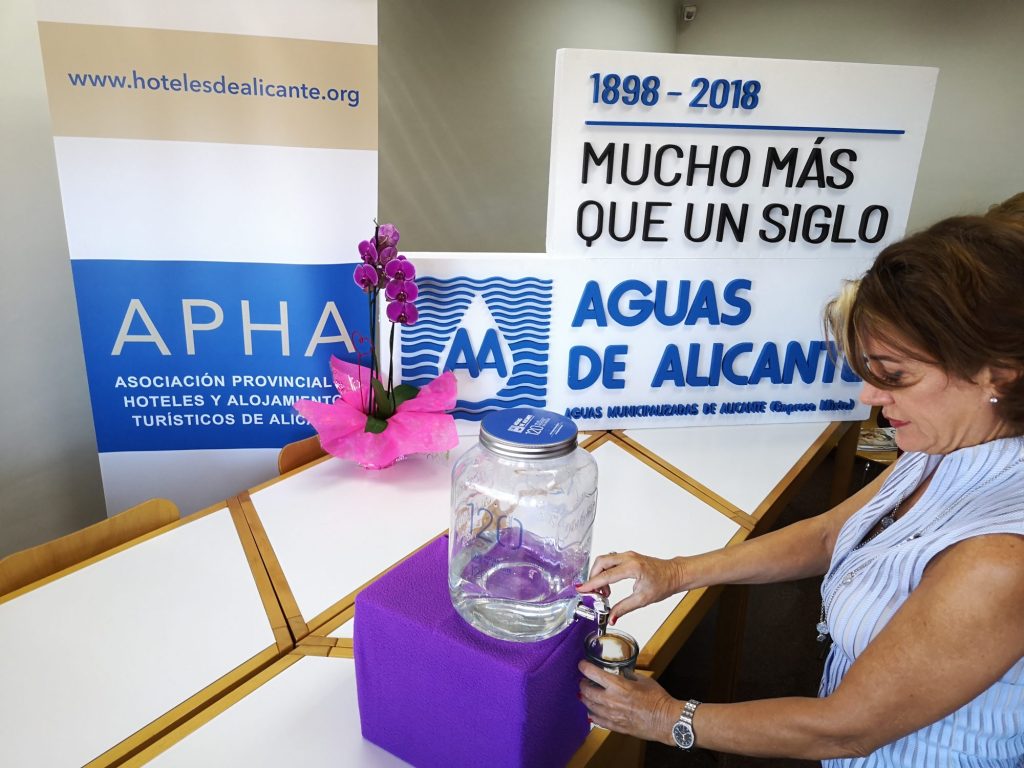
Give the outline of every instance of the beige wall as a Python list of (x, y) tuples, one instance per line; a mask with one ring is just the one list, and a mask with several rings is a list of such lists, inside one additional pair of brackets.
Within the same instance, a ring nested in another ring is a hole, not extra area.
[(1014, 0), (855, 0), (782, 0), (774, 2), (739, 0), (694, 0), (698, 7), (697, 19), (680, 27), (678, 52), (689, 53), (936, 66), (940, 72), (908, 227), (918, 229), (948, 215), (983, 211), (988, 205), (1024, 189), (1024, 148), (1019, 137), (1024, 126), (1024, 55), (1021, 50), (1024, 27), (1024, 3)]
[[(554, 51), (559, 47), (588, 47), (930, 65), (942, 69), (911, 217), (912, 228), (952, 213), (977, 210), (1024, 187), (1024, 155), (1016, 140), (1024, 121), (1024, 60), (1019, 51), (1019, 30), (1024, 29), (1024, 4), (1013, 0), (899, 0), (697, 0), (698, 18), (676, 30), (676, 0), (379, 0), (382, 103), (380, 115), (380, 215), (398, 223), (411, 250), (543, 250)], [(73, 294), (32, 0), (0, 2), (0, 259), (0, 320), (4, 374), (0, 383), (0, 556), (101, 519), (104, 510)]]
[(3, 372), (0, 376), (0, 555), (55, 537), (99, 519), (104, 513), (98, 464), (58, 185), (33, 2), (26, 0), (0, 2), (0, 215), (0, 358)]
[(673, 52), (676, 42), (676, 1), (665, 0), (379, 0), (381, 61), (380, 212), (384, 220), (395, 220), (410, 251), (540, 251), (544, 250), (552, 99), (555, 50), (565, 47)]

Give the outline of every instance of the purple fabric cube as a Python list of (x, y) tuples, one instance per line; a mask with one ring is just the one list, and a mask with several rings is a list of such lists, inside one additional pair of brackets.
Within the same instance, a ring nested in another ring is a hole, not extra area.
[(588, 734), (587, 712), (577, 696), (580, 675), (576, 667), (583, 654), (583, 638), (595, 625), (580, 620), (555, 637), (535, 643), (514, 643), (491, 638), (466, 623), (452, 606), (447, 587), (447, 536), (435, 541), (366, 588), (357, 598), (354, 644), (358, 699), (363, 737), (415, 766), (447, 768), (564, 767)]

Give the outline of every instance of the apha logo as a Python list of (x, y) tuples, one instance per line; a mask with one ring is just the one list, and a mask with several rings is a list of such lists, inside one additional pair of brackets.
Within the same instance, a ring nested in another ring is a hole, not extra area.
[(459, 397), (453, 414), (459, 419), (479, 421), (490, 411), (517, 406), (545, 407), (546, 400), (552, 293), (552, 281), (533, 278), (510, 279), (502, 277), (478, 279), (463, 277), (444, 279), (421, 275), (417, 278), (419, 319), (414, 326), (402, 329), (400, 355), (403, 382), (420, 387), (444, 371), (452, 370), (458, 379)]

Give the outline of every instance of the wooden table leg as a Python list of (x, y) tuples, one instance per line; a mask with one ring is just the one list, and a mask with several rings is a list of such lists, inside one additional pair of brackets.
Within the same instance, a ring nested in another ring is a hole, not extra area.
[(717, 620), (715, 634), (715, 647), (712, 670), (711, 689), (711, 701), (723, 703), (735, 701), (736, 691), (741, 663), (749, 590), (746, 585), (732, 585), (724, 588), (719, 599)]
[(615, 760), (614, 765), (618, 768), (643, 768), (646, 750), (646, 741), (633, 737), (625, 737)]
[(859, 435), (860, 422), (848, 422), (847, 430), (836, 446), (835, 451), (835, 460), (832, 485), (829, 498), (829, 508), (834, 507), (849, 496), (853, 469)]
[(646, 741), (630, 736), (595, 728), (591, 732), (584, 744), (569, 762), (567, 768), (643, 768), (646, 750)]

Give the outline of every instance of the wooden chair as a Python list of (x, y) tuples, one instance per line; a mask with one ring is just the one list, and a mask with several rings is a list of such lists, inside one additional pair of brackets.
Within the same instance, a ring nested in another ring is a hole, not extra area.
[(179, 511), (174, 502), (156, 497), (78, 531), (34, 547), (14, 553), (0, 560), (0, 596), (42, 579), (179, 519)]
[(321, 446), (318, 435), (315, 434), (307, 438), (287, 444), (279, 451), (278, 462), (279, 474), (285, 474), (327, 454)]

